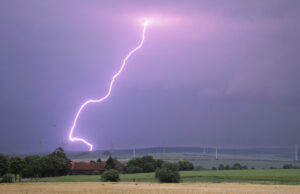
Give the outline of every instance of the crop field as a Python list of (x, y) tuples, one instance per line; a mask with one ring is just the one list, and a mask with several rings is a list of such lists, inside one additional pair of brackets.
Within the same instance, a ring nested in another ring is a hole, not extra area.
[(151, 193), (160, 194), (178, 194), (187, 193), (191, 194), (200, 193), (266, 193), (300, 193), (300, 185), (265, 185), (238, 183), (185, 183), (171, 184), (149, 183), (136, 183), (128, 182), (114, 183), (92, 182), (66, 182), (52, 183), (48, 182), (46, 183), (24, 183), (4, 184), (0, 184), (0, 194), (8, 194), (23, 193), (32, 194), (41, 193), (45, 194), (52, 193), (59, 193), (63, 194), (72, 193), (104, 193), (141, 194), (153, 194)]
[[(221, 183), (228, 183), (233, 182), (248, 183), (273, 184), (299, 185), (300, 185), (300, 169), (269, 169), (261, 170), (263, 169), (255, 170), (237, 170), (209, 171), (181, 171), (181, 182), (186, 183), (200, 182)], [(69, 176), (53, 177), (33, 179), (23, 180), (29, 182), (100, 182), (100, 175), (71, 175)], [(137, 174), (121, 174), (121, 182), (157, 182), (154, 176), (154, 173), (139, 173)]]

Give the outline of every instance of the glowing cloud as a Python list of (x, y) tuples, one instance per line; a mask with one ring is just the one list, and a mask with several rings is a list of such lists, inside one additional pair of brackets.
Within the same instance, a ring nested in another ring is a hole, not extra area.
[(82, 104), (77, 112), (71, 128), (69, 134), (69, 140), (72, 141), (77, 141), (81, 142), (85, 144), (91, 148), (88, 150), (92, 151), (93, 149), (93, 145), (84, 139), (82, 138), (73, 137), (73, 133), (76, 126), (77, 121), (81, 112), (88, 104), (92, 103), (96, 103), (101, 102), (108, 98), (110, 96), (112, 89), (114, 83), (117, 77), (120, 75), (124, 68), (128, 59), (129, 59), (132, 54), (133, 54), (143, 46), (144, 41), (145, 37), (145, 33), (147, 25), (149, 24), (150, 20), (147, 20), (143, 22), (143, 26), (142, 39), (139, 45), (128, 53), (128, 55), (124, 58), (121, 66), (119, 70), (116, 74), (114, 74), (111, 80), (108, 91), (105, 96), (102, 97), (98, 99), (92, 99), (88, 100)]

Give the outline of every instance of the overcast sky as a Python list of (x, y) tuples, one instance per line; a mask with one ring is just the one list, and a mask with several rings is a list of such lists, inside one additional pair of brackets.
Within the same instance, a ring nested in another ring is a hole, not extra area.
[(119, 68), (123, 59), (129, 51), (139, 44), (141, 37), (143, 20), (150, 17), (153, 21), (148, 27), (143, 47), (130, 58), (126, 67), (115, 83), (112, 94), (108, 100), (102, 103), (90, 105), (82, 112), (73, 136), (84, 138), (93, 143), (96, 149), (109, 149), (113, 144), (115, 148), (130, 148), (135, 143), (137, 147), (165, 146), (209, 146), (236, 147), (292, 146), (300, 141), (300, 0), (262, 0), (158, 1), (124, 1), (24, 0), (0, 0), (0, 151), (5, 153), (49, 151), (63, 144), (66, 149), (75, 151), (89, 150), (85, 144), (68, 141), (68, 134), (77, 110), (86, 99), (102, 97), (107, 91), (111, 77)]

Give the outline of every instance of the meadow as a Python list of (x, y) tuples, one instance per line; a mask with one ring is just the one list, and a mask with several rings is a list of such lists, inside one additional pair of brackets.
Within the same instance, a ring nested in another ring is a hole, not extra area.
[[(194, 183), (198, 182), (207, 183), (248, 183), (271, 184), (296, 185), (300, 185), (300, 169), (254, 169), (256, 170), (250, 169), (252, 170), (218, 170), (214, 171), (210, 170), (196, 171), (181, 171), (181, 182), (186, 183)], [(101, 181), (99, 175), (68, 175), (70, 176), (53, 177), (29, 179), (23, 181), (30, 182), (97, 182)], [(140, 173), (136, 174), (121, 174), (120, 178), (122, 182), (157, 182), (154, 173)]]

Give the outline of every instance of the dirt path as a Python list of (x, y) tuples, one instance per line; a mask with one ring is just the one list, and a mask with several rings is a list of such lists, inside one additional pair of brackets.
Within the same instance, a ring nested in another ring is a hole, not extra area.
[(291, 185), (262, 185), (254, 184), (232, 183), (190, 183), (170, 184), (148, 183), (127, 183), (123, 182), (119, 183), (86, 182), (63, 183), (61, 182), (55, 183), (31, 183), (9, 184), (0, 184), (0, 193), (6, 194), (15, 193), (29, 193), (27, 194), (36, 193), (59, 193), (63, 194), (70, 193), (107, 193), (111, 194), (115, 193), (130, 194), (161, 194), (168, 193), (166, 194), (201, 193), (281, 193), (300, 193), (300, 185), (295, 186)]

